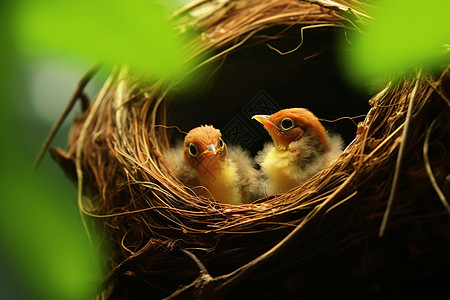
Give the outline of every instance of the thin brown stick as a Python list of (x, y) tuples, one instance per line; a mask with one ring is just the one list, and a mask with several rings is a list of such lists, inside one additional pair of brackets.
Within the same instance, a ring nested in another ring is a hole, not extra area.
[(431, 132), (437, 121), (437, 119), (435, 119), (431, 124), (428, 129), (426, 133), (426, 135), (423, 147), (423, 155), (425, 167), (429, 178), (432, 185), (443, 205), (446, 209), (449, 215), (450, 215), (450, 206), (445, 196), (439, 187), (433, 174), (429, 160), (428, 153), (429, 140), (430, 138)]
[(304, 31), (307, 29), (314, 29), (324, 27), (346, 27), (342, 25), (332, 24), (314, 24), (316, 25), (305, 26), (300, 29), (300, 43), (294, 48), (290, 50), (283, 52), (279, 50), (273, 46), (269, 44), (266, 44), (268, 48), (276, 52), (281, 55), (285, 55), (290, 54), (296, 51), (303, 45), (304, 41)]
[(87, 129), (91, 123), (111, 84), (113, 80), (115, 72), (113, 71), (100, 91), (93, 105), (92, 109), (89, 113), (80, 131), (79, 139), (77, 143), (76, 152), (75, 162), (77, 178), (77, 201), (80, 213), (82, 217), (82, 221), (90, 242), (92, 247), (92, 240), (89, 229), (85, 220), (84, 215), (85, 210), (83, 206), (82, 200), (83, 194), (83, 179), (82, 162), (81, 162), (83, 150), (84, 143), (87, 135)]
[(189, 251), (188, 251), (185, 249), (180, 249), (181, 251), (182, 252), (190, 258), (195, 264), (199, 270), (199, 273), (202, 274), (208, 274), (208, 272), (205, 266), (194, 254)]
[(407, 139), (408, 131), (411, 119), (412, 111), (418, 88), (420, 83), (421, 77), (421, 69), (419, 69), (416, 80), (416, 83), (412, 92), (408, 108), (406, 117), (405, 124), (402, 134), (401, 142), (397, 158), (395, 169), (394, 176), (388, 200), (386, 209), (383, 217), (381, 226), (379, 232), (379, 236), (380, 238), (384, 236), (385, 231), (389, 216), (392, 208), (392, 204), (395, 197), (396, 192), (399, 179), (399, 175), (402, 168), (404, 151)]
[(58, 119), (53, 126), (49, 134), (41, 147), (40, 151), (37, 156), (33, 165), (33, 172), (36, 170), (40, 163), (51, 142), (64, 121), (73, 108), (76, 102), (80, 98), (84, 100), (84, 107), (86, 99), (87, 99), (83, 93), (84, 88), (95, 74), (96, 74), (100, 67), (100, 65), (96, 64), (87, 71), (78, 82), (77, 87), (66, 107)]
[(362, 12), (358, 11), (354, 9), (348, 10), (350, 9), (346, 6), (334, 1), (328, 0), (307, 0), (308, 2), (317, 4), (323, 7), (333, 9), (338, 9), (345, 13), (349, 12), (349, 11), (355, 15), (369, 19), (373, 19), (372, 17)]
[(228, 289), (238, 284), (258, 269), (277, 253), (287, 248), (308, 222), (313, 218), (333, 199), (350, 183), (355, 176), (356, 172), (353, 172), (342, 185), (331, 194), (323, 203), (315, 207), (312, 212), (307, 215), (297, 227), (293, 230), (282, 240), (269, 250), (255, 259), (231, 273), (228, 274), (221, 277), (227, 279), (219, 286), (218, 290)]
[(447, 104), (448, 108), (450, 108), (450, 100), (439, 90), (436, 87), (433, 83), (431, 83), (429, 79), (425, 77), (424, 78), (431, 88), (443, 99), (446, 104)]

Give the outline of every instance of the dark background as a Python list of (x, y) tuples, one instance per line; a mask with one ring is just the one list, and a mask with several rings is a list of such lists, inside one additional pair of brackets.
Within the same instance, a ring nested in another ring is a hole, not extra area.
[[(171, 95), (171, 99), (169, 125), (178, 125), (182, 131), (187, 131), (199, 125), (210, 124), (221, 130), (226, 142), (233, 144), (240, 144), (255, 154), (270, 138), (261, 125), (250, 117), (256, 114), (271, 114), (281, 109), (293, 107), (303, 107), (309, 109), (320, 119), (327, 130), (341, 135), (347, 146), (356, 135), (356, 124), (363, 120), (363, 116), (353, 120), (345, 119), (334, 122), (328, 122), (344, 117), (354, 117), (367, 114), (369, 108), (368, 101), (373, 93), (353, 88), (344, 78), (339, 68), (335, 44), (336, 35), (343, 34), (332, 29), (318, 29), (306, 33), (302, 47), (291, 54), (281, 55), (271, 49), (259, 38), (254, 38), (238, 50), (230, 54), (215, 64), (217, 71), (202, 82), (195, 91), (181, 89)], [(282, 51), (294, 49), (300, 41), (300, 27), (293, 27), (287, 33), (287, 39), (270, 41), (271, 45)], [(276, 34), (276, 28), (265, 34)]]

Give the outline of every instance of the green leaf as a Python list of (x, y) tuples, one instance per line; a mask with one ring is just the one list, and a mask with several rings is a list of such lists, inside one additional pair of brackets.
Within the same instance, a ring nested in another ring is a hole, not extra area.
[(77, 58), (87, 58), (91, 60), (114, 64), (128, 64), (133, 68), (145, 74), (161, 77), (171, 77), (181, 75), (188, 67), (185, 63), (187, 55), (184, 46), (184, 42), (175, 31), (163, 7), (150, 0), (144, 1), (95, 0), (87, 1), (59, 1), (43, 0), (41, 1), (21, 1), (16, 5), (14, 30), (19, 43), (19, 48), (29, 55), (60, 56), (72, 59)]
[(446, 0), (431, 0), (427, 1), (409, 0), (381, 0), (376, 2), (376, 10), (371, 14), (375, 19), (371, 27), (364, 29), (365, 33), (351, 36), (350, 40), (354, 49), (344, 54), (344, 63), (351, 75), (360, 82), (364, 82), (388, 76), (393, 76), (411, 71), (415, 67), (420, 67), (430, 70), (438, 68), (442, 64), (450, 63), (448, 48), (450, 44), (450, 2)]

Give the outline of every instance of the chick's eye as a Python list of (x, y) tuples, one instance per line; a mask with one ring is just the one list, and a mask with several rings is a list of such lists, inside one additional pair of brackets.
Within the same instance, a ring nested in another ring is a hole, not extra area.
[(191, 156), (196, 157), (198, 154), (198, 150), (196, 146), (194, 144), (190, 143), (189, 148), (189, 153)]
[(281, 123), (281, 126), (283, 130), (287, 130), (293, 128), (294, 126), (294, 122), (289, 118), (284, 118)]
[(225, 144), (223, 140), (222, 139), (221, 137), (219, 140), (219, 144), (220, 148), (223, 148)]

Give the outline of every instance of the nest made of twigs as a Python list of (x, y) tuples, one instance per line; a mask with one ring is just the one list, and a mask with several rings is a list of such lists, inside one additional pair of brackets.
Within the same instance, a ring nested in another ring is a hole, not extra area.
[[(364, 120), (352, 128), (357, 135), (338, 160), (303, 185), (287, 193), (273, 196), (243, 205), (227, 205), (198, 196), (179, 181), (162, 159), (177, 133), (169, 124), (186, 129), (199, 125), (192, 117), (200, 107), (180, 101), (184, 94), (161, 83), (144, 80), (123, 67), (113, 71), (93, 101), (75, 121), (69, 139), (68, 152), (52, 149), (53, 156), (78, 183), (80, 208), (87, 222), (100, 225), (101, 249), (107, 249), (106, 269), (109, 273), (102, 284), (102, 295), (114, 299), (160, 298), (171, 296), (175, 298), (320, 298), (403, 297), (419, 295), (423, 288), (448, 296), (449, 292), (443, 283), (448, 283), (450, 266), (450, 210), (446, 201), (450, 188), (449, 115), (449, 70), (434, 76), (419, 72), (417, 77), (391, 83), (369, 100), (371, 108)], [(241, 60), (228, 56), (239, 52), (257, 56), (261, 47), (269, 51), (274, 60), (286, 66), (299, 57), (289, 60), (272, 42), (298, 40), (300, 28), (313, 25), (309, 30), (318, 32), (317, 42), (306, 47), (303, 58), (320, 55), (324, 47), (333, 47), (331, 41), (322, 41), (322, 34), (332, 34), (371, 20), (363, 12), (366, 6), (359, 2), (287, 1), (200, 1), (175, 14), (182, 30), (202, 28), (204, 42), (192, 44), (193, 57), (208, 52), (217, 53), (201, 64), (205, 66), (219, 62), (213, 72), (225, 74), (229, 64), (240, 66)], [(231, 100), (225, 107), (219, 96), (215, 99), (196, 93), (206, 115), (213, 108), (220, 111), (220, 116), (211, 116), (211, 120), (228, 116), (244, 104)], [(209, 94), (228, 88), (216, 83)], [(236, 79), (236, 90), (245, 90), (246, 86)], [(273, 67), (266, 78), (279, 74), (279, 70)], [(255, 82), (248, 78), (249, 88)], [(331, 92), (339, 94), (339, 86)]]

